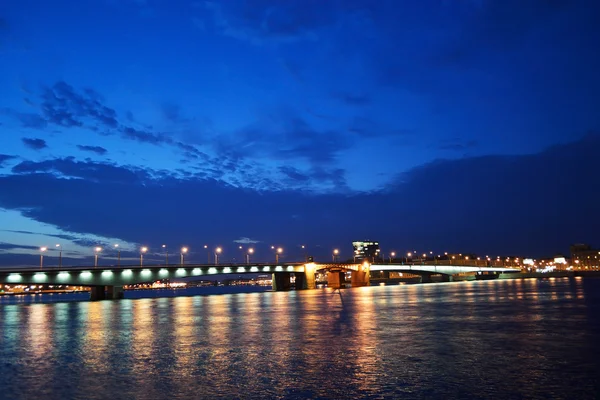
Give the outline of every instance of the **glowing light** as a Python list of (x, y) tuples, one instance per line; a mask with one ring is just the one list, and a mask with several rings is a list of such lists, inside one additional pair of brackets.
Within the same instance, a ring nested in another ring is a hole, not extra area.
[(146, 247), (141, 247), (140, 251), (142, 252), (140, 253), (144, 253), (148, 251), (148, 248)]
[(95, 252), (101, 252), (102, 250), (102, 248), (98, 246), (99, 247), (95, 247)]
[(47, 251), (47, 247), (42, 247), (41, 246), (40, 251), (43, 252)]
[(181, 252), (185, 254), (186, 253), (188, 252), (188, 248), (186, 247), (182, 247), (181, 250)]

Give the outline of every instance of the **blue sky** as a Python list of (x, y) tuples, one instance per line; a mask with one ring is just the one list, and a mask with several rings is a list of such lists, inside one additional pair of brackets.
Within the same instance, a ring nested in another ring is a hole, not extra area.
[(110, 0), (55, 1), (11, 0), (0, 3), (0, 264), (35, 263), (35, 248), (61, 240), (74, 258), (89, 262), (92, 246), (120, 242), (134, 255), (141, 244), (157, 251), (163, 242), (175, 249), (187, 244), (200, 261), (204, 244), (225, 247), (233, 259), (240, 238), (249, 238), (266, 259), (271, 244), (284, 246), (289, 260), (300, 254), (299, 244), (311, 245), (311, 252), (325, 257), (336, 247), (349, 254), (352, 239), (378, 238), (386, 249), (400, 252), (409, 249), (487, 253), (549, 255), (566, 250), (571, 242), (600, 242), (598, 231), (590, 228), (600, 215), (587, 198), (598, 194), (598, 166), (583, 157), (598, 147), (600, 91), (599, 4), (593, 1), (447, 1), (219, 1)]

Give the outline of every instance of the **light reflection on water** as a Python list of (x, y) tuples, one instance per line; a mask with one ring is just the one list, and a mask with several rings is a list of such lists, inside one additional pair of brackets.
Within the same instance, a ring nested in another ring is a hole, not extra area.
[(595, 378), (599, 366), (600, 308), (600, 280), (571, 279), (537, 280), (533, 279), (374, 287), (337, 291), (325, 290), (234, 294), (226, 295), (47, 304), (10, 304), (0, 306), (0, 392), (3, 398), (116, 398), (139, 399), (170, 398), (521, 398), (594, 398), (599, 392)]

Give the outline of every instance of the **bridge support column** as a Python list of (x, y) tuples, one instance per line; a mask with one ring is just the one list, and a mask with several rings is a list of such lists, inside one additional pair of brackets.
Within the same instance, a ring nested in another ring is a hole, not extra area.
[(452, 275), (448, 275), (442, 274), (441, 277), (441, 281), (444, 282), (451, 282), (453, 281), (453, 277)]
[(329, 271), (327, 275), (328, 283), (328, 287), (330, 288), (337, 289), (341, 288), (345, 280), (344, 279), (344, 272), (340, 271)]
[(421, 275), (421, 283), (432, 283), (433, 281), (431, 275)]
[(90, 300), (93, 301), (105, 300), (106, 299), (105, 288), (104, 286), (94, 286), (90, 287)]
[[(296, 290), (303, 289), (316, 289), (316, 267), (314, 263), (309, 263), (304, 265), (305, 271), (304, 273), (296, 273)], [(299, 275), (302, 275), (302, 280), (303, 284), (301, 288), (298, 284), (298, 279)]]
[(122, 299), (124, 298), (123, 287), (121, 286), (107, 286), (106, 289), (106, 297), (109, 299)]
[[(362, 270), (354, 271), (355, 270), (351, 271), (351, 286), (354, 287), (369, 286), (370, 282), (370, 275), (367, 270)], [(388, 273), (386, 270), (387, 274), (386, 278), (389, 278), (389, 271)]]
[(291, 285), (290, 282), (290, 273), (284, 272), (277, 272), (272, 274), (272, 287), (274, 291), (283, 291), (290, 290)]

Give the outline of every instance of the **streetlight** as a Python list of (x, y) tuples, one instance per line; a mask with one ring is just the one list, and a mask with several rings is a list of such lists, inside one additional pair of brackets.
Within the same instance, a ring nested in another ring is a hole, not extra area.
[(185, 259), (184, 260), (185, 255), (188, 251), (188, 249), (187, 247), (183, 247), (181, 248), (180, 257), (180, 265), (184, 265)]
[(207, 251), (207, 264), (210, 264), (210, 250), (208, 250), (208, 246), (209, 245), (204, 245), (204, 249), (206, 249)]
[(98, 260), (99, 252), (103, 251), (101, 247), (95, 247), (95, 258), (94, 267), (97, 267), (98, 265)]
[(43, 269), (43, 254), (46, 250), (47, 252), (47, 247), (40, 247), (40, 269)]
[(219, 255), (222, 251), (222, 249), (221, 247), (217, 247), (215, 250), (215, 265), (218, 265), (219, 263)]
[(62, 266), (62, 248), (60, 244), (56, 244), (55, 246), (59, 251), (59, 268), (63, 267)]
[(396, 254), (395, 252), (391, 252), (390, 255), (390, 263), (391, 263), (393, 258), (394, 258)]
[(169, 264), (168, 259), (168, 250), (167, 245), (163, 244), (162, 247), (165, 250), (166, 254), (166, 266), (170, 265)]
[(116, 265), (120, 266), (120, 258), (121, 260), (120, 253), (121, 251), (119, 247), (119, 244), (114, 244), (114, 248), (117, 250), (118, 256), (118, 264)]
[(335, 249), (334, 248), (332, 257), (333, 259), (334, 264), (337, 260), (337, 256), (338, 258), (339, 251), (338, 249)]
[(249, 248), (246, 255), (246, 264), (249, 264), (250, 262), (250, 255), (254, 253), (254, 249), (253, 248)]
[(410, 252), (407, 253), (406, 261), (408, 264), (408, 258), (411, 258), (412, 257), (412, 253)]
[(241, 251), (243, 257), (244, 255), (243, 248), (244, 247), (240, 245), (239, 248), (240, 252)]
[[(279, 262), (279, 256), (283, 251), (284, 250), (280, 247), (279, 246), (276, 250), (276, 264), (280, 263)], [(273, 249), (273, 246), (272, 247)]]
[(140, 252), (140, 267), (144, 266), (143, 265), (143, 254), (147, 252), (148, 248), (146, 247), (141, 247)]
[(305, 262), (308, 262), (308, 259), (306, 251), (306, 247), (305, 245), (301, 245), (301, 249), (302, 248), (305, 260)]

